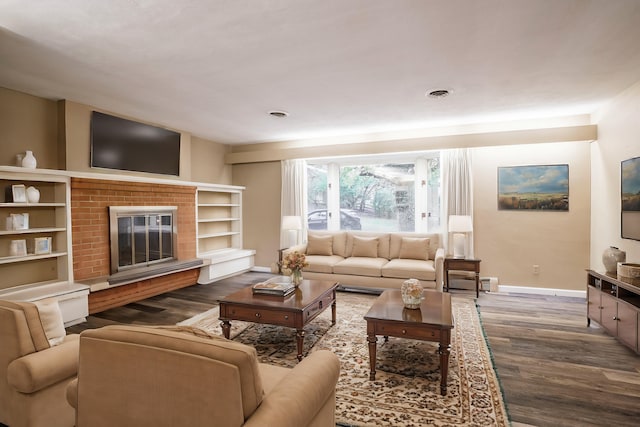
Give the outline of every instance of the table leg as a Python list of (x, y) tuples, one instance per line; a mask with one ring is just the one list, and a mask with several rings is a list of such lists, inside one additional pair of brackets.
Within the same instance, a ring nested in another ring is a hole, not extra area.
[(444, 290), (445, 292), (449, 292), (449, 273), (447, 269), (445, 269), (444, 276)]
[(448, 368), (449, 364), (450, 344), (441, 342), (439, 345), (439, 348), (438, 352), (440, 356), (440, 364), (441, 376), (440, 387), (441, 395), (445, 396), (447, 392), (447, 388)]
[(331, 307), (332, 317), (332, 325), (335, 325), (336, 323), (336, 303), (335, 294), (334, 296), (334, 300)]
[(230, 321), (226, 320), (223, 320), (221, 323), (222, 331), (223, 329), (223, 334), (226, 339), (229, 339), (230, 337), (230, 330), (231, 328)]
[(369, 351), (370, 367), (370, 380), (375, 380), (376, 370), (375, 366), (376, 364), (376, 344), (377, 342), (375, 334), (370, 333), (367, 338)]
[(479, 272), (476, 272), (475, 276), (476, 288), (476, 298), (480, 297), (479, 296)]
[(296, 332), (297, 355), (298, 362), (299, 361), (301, 361), (303, 357), (302, 353), (303, 349), (303, 345), (305, 333), (303, 329), (297, 329)]

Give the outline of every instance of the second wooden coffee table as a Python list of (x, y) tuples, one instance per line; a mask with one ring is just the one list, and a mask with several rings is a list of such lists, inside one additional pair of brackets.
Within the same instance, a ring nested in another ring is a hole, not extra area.
[(405, 309), (402, 300), (400, 290), (386, 290), (378, 297), (364, 318), (367, 322), (367, 338), (369, 345), (370, 371), (370, 380), (375, 380), (376, 370), (376, 353), (377, 335), (383, 335), (387, 340), (389, 336), (427, 341), (439, 342), (440, 370), (441, 377), (440, 386), (441, 395), (446, 395), (451, 336), (451, 330), (453, 326), (453, 320), (450, 294), (436, 291), (425, 290), (420, 309)]
[(230, 321), (234, 320), (296, 328), (297, 359), (301, 360), (303, 356), (304, 326), (330, 306), (332, 311), (332, 326), (336, 321), (336, 290), (338, 283), (325, 281), (309, 280), (303, 280), (301, 284), (292, 295), (284, 297), (261, 295), (254, 295), (251, 287), (247, 287), (227, 296), (219, 301), (223, 333), (226, 338), (230, 337)]

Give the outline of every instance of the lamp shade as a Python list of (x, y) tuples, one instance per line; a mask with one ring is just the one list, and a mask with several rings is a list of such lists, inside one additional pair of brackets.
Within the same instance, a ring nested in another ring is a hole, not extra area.
[(469, 232), (473, 231), (472, 217), (464, 215), (449, 215), (448, 230), (450, 232)]
[(302, 220), (300, 216), (283, 216), (282, 219), (282, 230), (301, 230), (302, 228)]

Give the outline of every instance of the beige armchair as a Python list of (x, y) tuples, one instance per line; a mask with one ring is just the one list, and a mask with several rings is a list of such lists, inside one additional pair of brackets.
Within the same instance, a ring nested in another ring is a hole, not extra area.
[(28, 302), (13, 302), (0, 300), (0, 422), (11, 427), (42, 426), (74, 426), (74, 411), (65, 398), (68, 383), (75, 378), (78, 364), (78, 335), (69, 335), (63, 338), (63, 342), (51, 348), (36, 305)]
[(330, 351), (315, 351), (292, 369), (260, 364), (254, 348), (216, 336), (209, 336), (196, 329), (185, 327), (162, 328), (134, 326), (108, 326), (98, 329), (82, 331), (80, 341), (80, 359), (78, 379), (69, 386), (67, 397), (77, 411), (76, 426), (81, 427), (122, 426), (151, 427), (184, 425), (192, 427), (203, 426), (277, 426), (281, 427), (320, 426), (335, 426), (335, 388), (339, 373), (339, 360)]

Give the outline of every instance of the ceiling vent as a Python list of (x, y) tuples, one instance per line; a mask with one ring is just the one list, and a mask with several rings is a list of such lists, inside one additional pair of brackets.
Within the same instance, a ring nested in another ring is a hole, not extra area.
[(443, 89), (437, 89), (439, 90), (434, 90), (427, 92), (427, 96), (431, 98), (441, 98), (445, 97), (449, 95), (449, 90)]
[(270, 115), (274, 117), (280, 118), (284, 118), (289, 116), (289, 113), (285, 111), (276, 110), (274, 111), (270, 111), (269, 114)]

